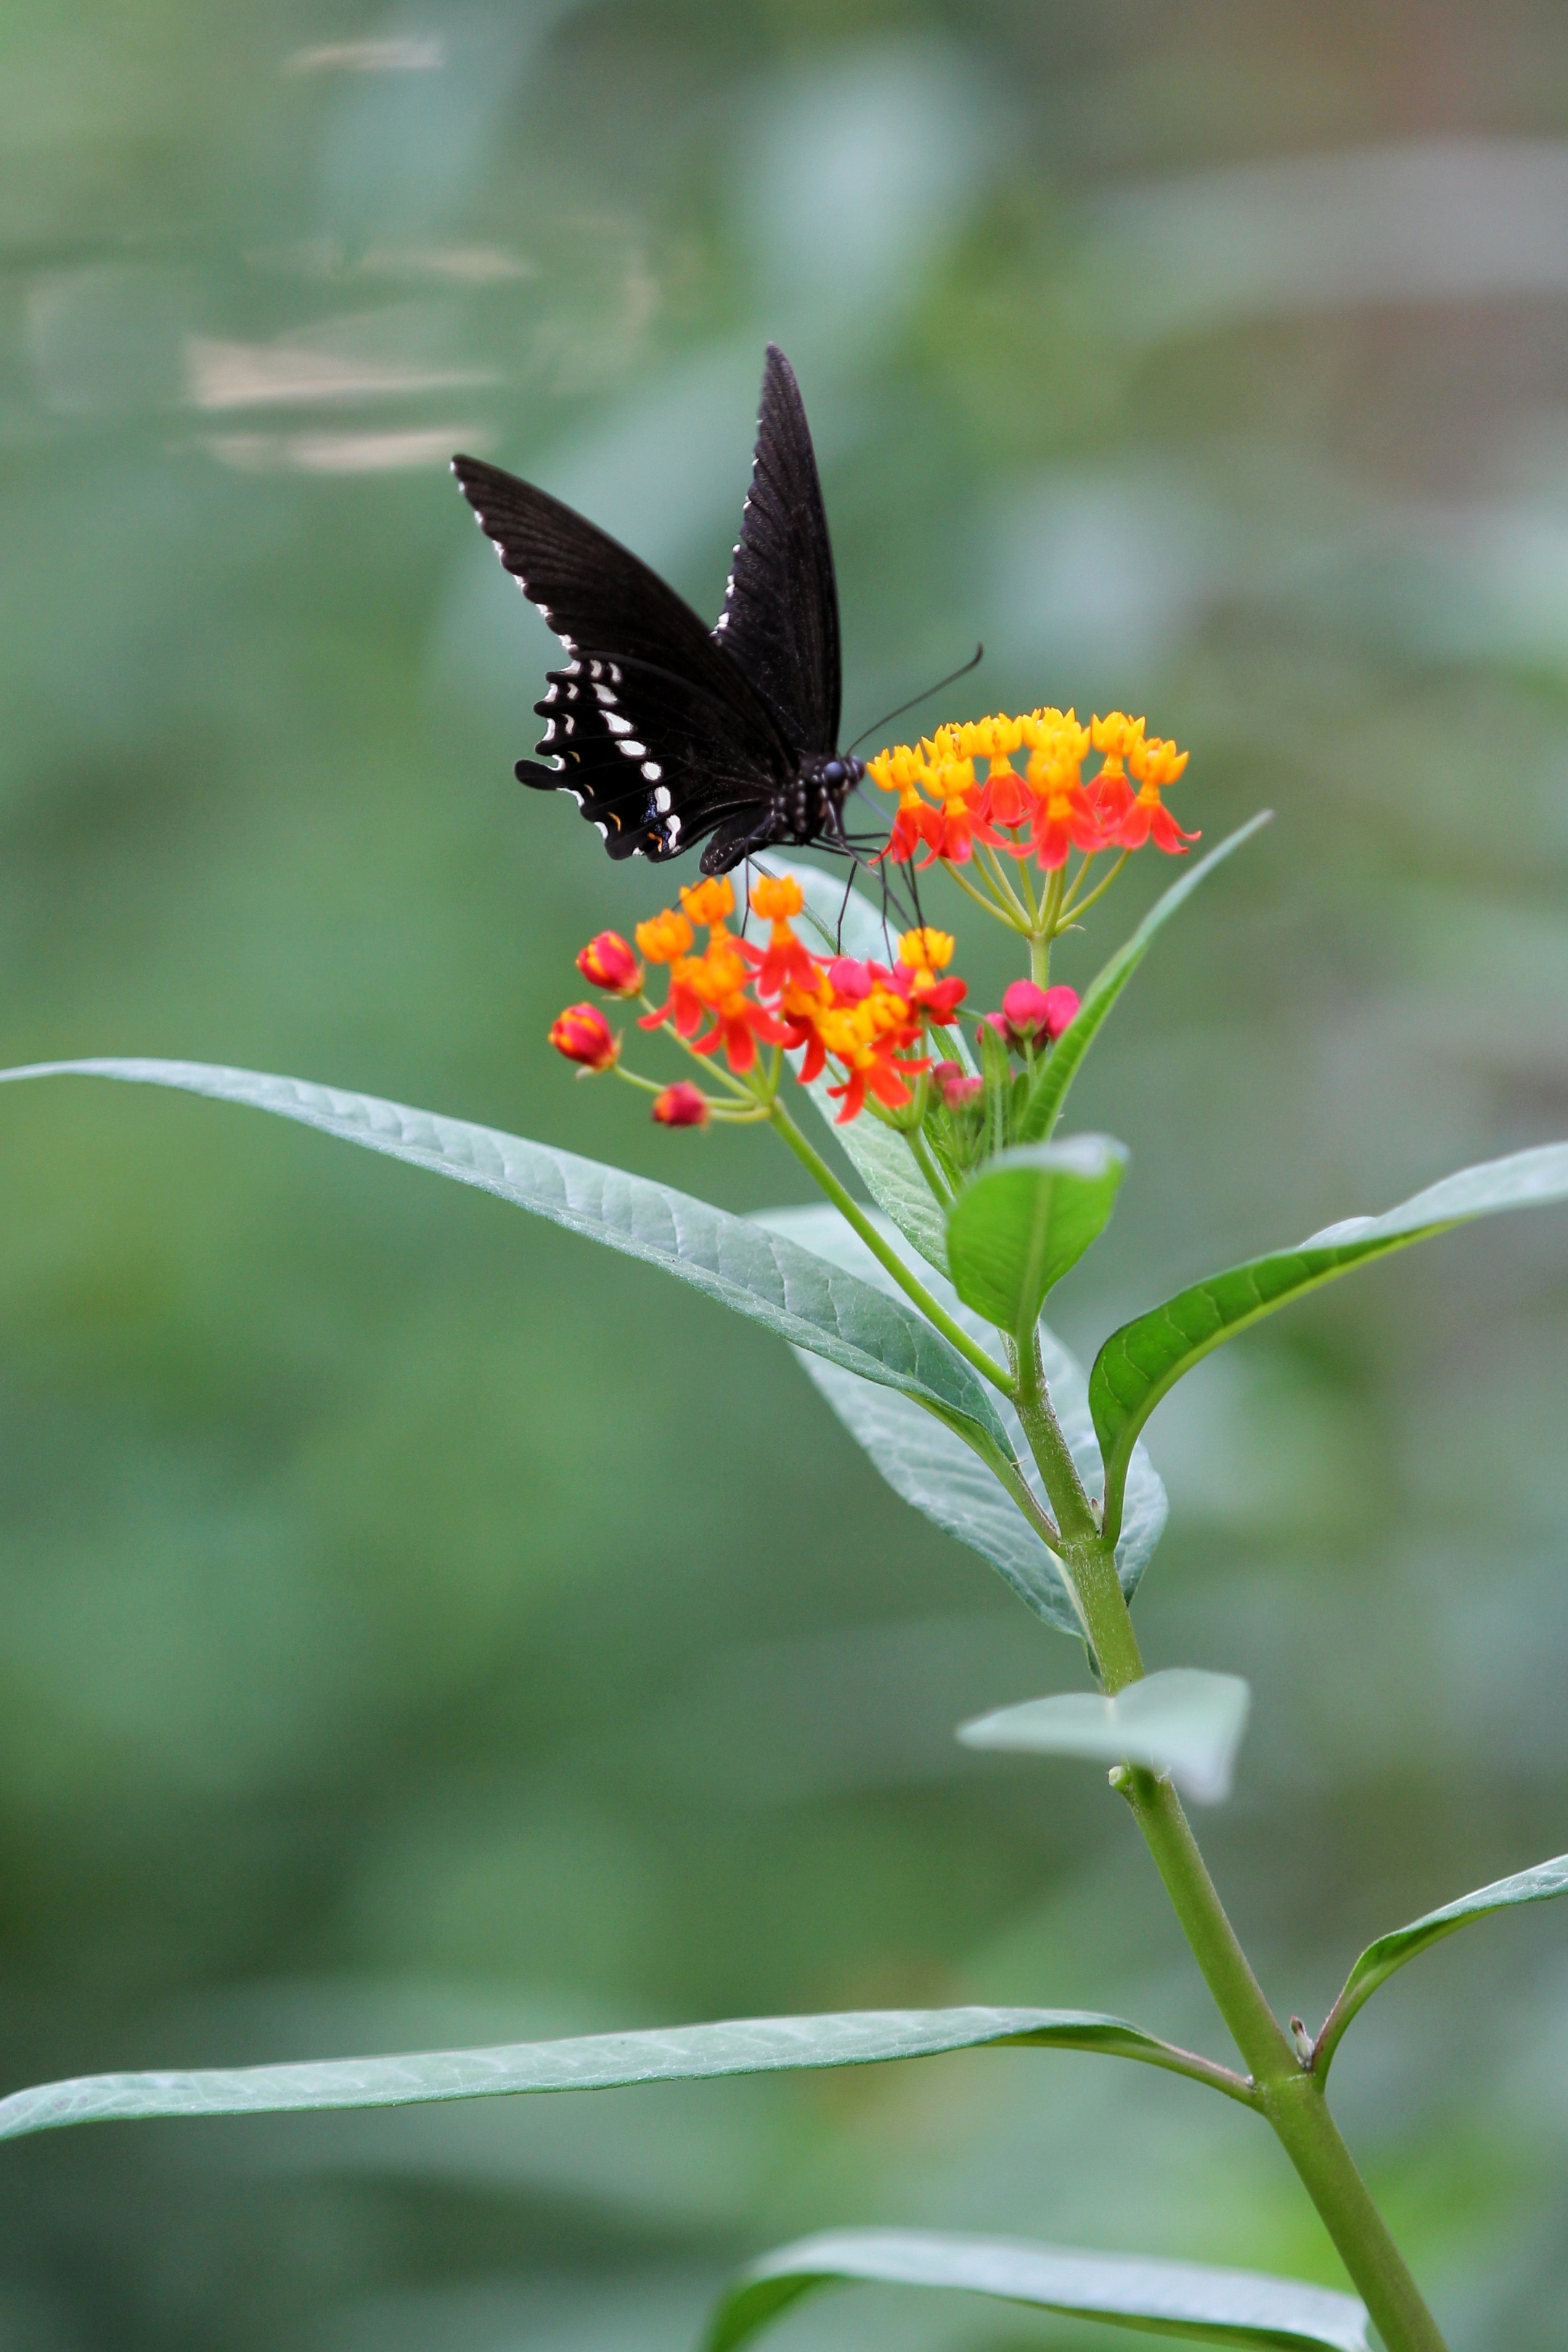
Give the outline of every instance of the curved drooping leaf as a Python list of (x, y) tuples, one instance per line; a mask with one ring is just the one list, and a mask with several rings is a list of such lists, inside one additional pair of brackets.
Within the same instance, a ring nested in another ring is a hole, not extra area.
[(1568, 1893), (1568, 1855), (1562, 1855), (1485, 1886), (1374, 1941), (1358, 1958), (1314, 2045), (1313, 2066), (1325, 2074), (1346, 2028), (1366, 2001), (1400, 1968), (1436, 1943), (1472, 1922), (1510, 1907), (1552, 1899)]
[(1078, 1692), (1051, 1696), (1001, 1709), (962, 1726), (957, 1738), (970, 1748), (1077, 1757), (1109, 1764), (1131, 1762), (1168, 1776), (1178, 1789), (1199, 1803), (1219, 1803), (1229, 1794), (1234, 1761), (1249, 1714), (1250, 1696), (1246, 1681), (1232, 1675), (1180, 1668), (1165, 1670), (1133, 1683), (1113, 1697)]
[(72, 1073), (167, 1087), (268, 1111), (483, 1190), (664, 1270), (768, 1329), (869, 1381), (889, 1383), (984, 1450), (1007, 1444), (988, 1391), (967, 1364), (904, 1297), (853, 1276), (756, 1224), (668, 1187), (577, 1155), (467, 1122), (299, 1079), (207, 1065), (137, 1059), (92, 1059), (0, 1071), (0, 1083)]
[(738, 2277), (715, 2315), (705, 2352), (733, 2352), (808, 2294), (859, 2282), (960, 2290), (1156, 2334), (1218, 2345), (1332, 2352), (1368, 2352), (1367, 2314), (1355, 2297), (1290, 2280), (1182, 2262), (1079, 2251), (1010, 2240), (923, 2231), (869, 2230), (823, 2232), (767, 2255)]
[(1052, 1047), (1040, 1082), (1031, 1094), (1019, 1127), (1019, 1141), (1048, 1140), (1061, 1111), (1069, 1088), (1097, 1033), (1161, 927), (1219, 864), (1271, 819), (1271, 812), (1262, 812), (1187, 867), (1156, 902), (1133, 933), (1092, 982), (1071, 1024)]
[(953, 1285), (965, 1304), (1025, 1345), (1051, 1290), (1103, 1231), (1110, 1217), (1129, 1156), (1124, 1147), (1106, 1136), (1084, 1135), (1062, 1142), (1026, 1145), (1003, 1151), (988, 1162), (959, 1193), (947, 1217), (947, 1253)]
[(1105, 1341), (1092, 1370), (1089, 1396), (1106, 1465), (1105, 1527), (1117, 1528), (1128, 1451), (1155, 1406), (1187, 1370), (1218, 1346), (1291, 1301), (1364, 1263), (1475, 1218), (1568, 1199), (1568, 1143), (1539, 1147), (1459, 1171), (1376, 1218), (1353, 1218), (1323, 1230), (1299, 1244), (1207, 1277), (1121, 1328)]
[(988, 2046), (1059, 2047), (1138, 2059), (1240, 2094), (1242, 2080), (1112, 2017), (1069, 2011), (968, 2007), (932, 2011), (873, 2011), (754, 2020), (482, 2048), (242, 2068), (110, 2074), (77, 2078), (18, 2091), (0, 2101), (0, 2139), (85, 2122), (388, 2106), (522, 2094), (594, 2090), (648, 2083), (876, 2063)]
[[(1081, 1639), (1082, 1631), (1053, 1556), (1040, 1536), (970, 1447), (904, 1399), (802, 1352), (800, 1362), (835, 1412), (894, 1491), (939, 1527), (990, 1561), (1026, 1604), (1046, 1622)], [(1047, 1387), (1080, 1475), (1089, 1491), (1098, 1491), (1102, 1467), (1082, 1370), (1043, 1323), (1039, 1333)], [(1134, 1448), (1115, 1559), (1124, 1590), (1131, 1598), (1163, 1530), (1167, 1510), (1165, 1490), (1142, 1445)], [(766, 1212), (762, 1222), (813, 1251), (895, 1294), (891, 1277), (835, 1212), (826, 1205)], [(940, 1278), (925, 1277), (934, 1295), (979, 1345), (993, 1346), (994, 1333)], [(1013, 1460), (1027, 1465), (1030, 1449), (1012, 1406), (998, 1398), (998, 1411)]]
[[(873, 1201), (925, 1260), (944, 1275), (947, 1270), (945, 1214), (925, 1180), (904, 1135), (883, 1123), (869, 1108), (844, 1127), (835, 1124), (839, 1106), (827, 1093), (833, 1076), (826, 1069), (805, 1088)], [(851, 887), (847, 895), (844, 877), (770, 852), (761, 863), (765, 871), (790, 876), (800, 884), (805, 900), (805, 927), (815, 948), (863, 960), (895, 961), (900, 928)], [(969, 1056), (956, 1023), (944, 1034), (944, 1047), (967, 1066)]]

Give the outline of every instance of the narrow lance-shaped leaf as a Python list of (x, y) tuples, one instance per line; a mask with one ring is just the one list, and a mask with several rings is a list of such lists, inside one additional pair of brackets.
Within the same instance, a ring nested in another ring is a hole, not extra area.
[(1316, 1234), (1294, 1249), (1280, 1251), (1204, 1279), (1113, 1332), (1102, 1348), (1091, 1373), (1090, 1396), (1106, 1467), (1105, 1527), (1113, 1533), (1120, 1523), (1122, 1488), (1131, 1447), (1155, 1406), (1188, 1369), (1217, 1347), (1294, 1299), (1364, 1263), (1475, 1218), (1568, 1199), (1568, 1143), (1540, 1147), (1459, 1171), (1376, 1218), (1353, 1218)]
[[(801, 1351), (800, 1361), (834, 1412), (894, 1490), (933, 1522), (991, 1562), (1019, 1598), (1045, 1622), (1081, 1639), (1082, 1630), (1051, 1553), (1030, 1520), (971, 1448), (904, 1397)], [(1043, 1323), (1038, 1334), (1049, 1391), (1080, 1476), (1091, 1493), (1101, 1484), (1101, 1457), (1089, 1409), (1085, 1374)], [(1115, 1560), (1124, 1591), (1131, 1598), (1162, 1533), (1168, 1509), (1165, 1491), (1144, 1447), (1134, 1447)], [(837, 1213), (825, 1205), (766, 1212), (760, 1222), (892, 1292), (892, 1278)], [(978, 1345), (995, 1347), (995, 1332), (937, 1276), (929, 1277), (931, 1290)], [(998, 1399), (998, 1411), (1015, 1462), (1028, 1463), (1028, 1441), (1009, 1403)]]
[[(944, 1212), (929, 1187), (904, 1134), (884, 1124), (869, 1107), (854, 1120), (840, 1127), (835, 1121), (839, 1105), (827, 1094), (833, 1076), (827, 1068), (805, 1089), (873, 1199), (927, 1263), (945, 1274), (947, 1268)], [(851, 887), (847, 894), (843, 877), (770, 851), (762, 864), (765, 871), (790, 876), (800, 884), (805, 900), (805, 920), (818, 948), (862, 960), (894, 961), (899, 935), (897, 925)], [(942, 1049), (967, 1065), (970, 1058), (956, 1023), (942, 1033)]]
[(1568, 1893), (1568, 1854), (1536, 1865), (1469, 1894), (1375, 1941), (1359, 1956), (1315, 2043), (1312, 2063), (1319, 2073), (1325, 2074), (1345, 2030), (1363, 2006), (1400, 1967), (1457, 1930), (1503, 1909), (1552, 1899)]
[(1059, 1118), (1070, 1087), (1096, 1034), (1163, 924), (1224, 860), (1270, 820), (1271, 813), (1264, 811), (1188, 866), (1155, 903), (1131, 936), (1102, 969), (1089, 987), (1071, 1024), (1051, 1048), (1039, 1084), (1033, 1090), (1019, 1128), (1019, 1141), (1047, 1140)]
[(0, 1071), (0, 1083), (72, 1073), (162, 1087), (263, 1109), (476, 1187), (665, 1271), (786, 1339), (873, 1382), (893, 1385), (988, 1454), (1005, 1454), (1007, 1442), (989, 1395), (974, 1370), (901, 1295), (895, 1297), (754, 1223), (650, 1180), (549, 1147), (466, 1122), (295, 1078), (191, 1063), (96, 1059)]
[(1220, 1803), (1229, 1793), (1233, 1767), (1249, 1708), (1249, 1686), (1237, 1676), (1176, 1667), (1148, 1675), (1111, 1698), (1086, 1692), (1061, 1694), (1012, 1706), (970, 1722), (959, 1729), (959, 1739), (970, 1748), (1074, 1757), (1110, 1764), (1134, 1763), (1168, 1776), (1178, 1789), (1200, 1803)]
[(1027, 1145), (1004, 1151), (985, 1165), (959, 1194), (947, 1218), (947, 1252), (953, 1284), (964, 1303), (1026, 1346), (1050, 1291), (1105, 1228), (1128, 1160), (1125, 1148), (1105, 1136), (1085, 1135), (1055, 1144)]
[(1111, 2017), (1071, 2011), (968, 2007), (937, 2011), (872, 2011), (753, 2020), (499, 2046), (294, 2064), (92, 2075), (21, 2090), (0, 2101), (0, 2139), (87, 2122), (390, 2106), (522, 2094), (594, 2090), (660, 2082), (885, 2063), (981, 2047), (1057, 2047), (1136, 2059), (1212, 2084), (1235, 2097), (1245, 2094), (1242, 2079)]
[(1341, 2352), (1367, 2352), (1367, 2314), (1355, 2297), (1290, 2280), (1187, 2263), (1073, 2250), (1018, 2241), (934, 2232), (872, 2230), (825, 2232), (774, 2252), (741, 2274), (722, 2303), (709, 2332), (705, 2352), (732, 2352), (813, 2291), (861, 2283), (966, 2291), (1066, 2315), (1110, 2322), (1133, 2329), (1211, 2344)]

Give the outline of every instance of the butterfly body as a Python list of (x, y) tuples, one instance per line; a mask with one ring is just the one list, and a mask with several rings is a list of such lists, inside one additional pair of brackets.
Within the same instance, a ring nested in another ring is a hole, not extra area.
[(456, 457), (453, 470), (502, 561), (561, 640), (569, 660), (547, 675), (539, 761), (517, 762), (518, 780), (535, 788), (568, 792), (601, 834), (610, 856), (671, 859), (708, 836), (702, 870), (719, 874), (768, 845), (843, 845), (843, 802), (865, 772), (862, 762), (836, 751), (841, 686), (836, 585), (816, 465), (798, 386), (782, 353), (768, 347), (753, 477), (722, 614), (713, 631), (653, 572), (594, 525), (538, 488), (478, 459)]

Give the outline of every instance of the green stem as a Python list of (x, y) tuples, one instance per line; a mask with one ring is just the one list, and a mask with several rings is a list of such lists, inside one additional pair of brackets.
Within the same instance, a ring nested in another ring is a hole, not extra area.
[(945, 1210), (951, 1206), (954, 1196), (940, 1171), (920, 1129), (915, 1129), (906, 1131), (905, 1139), (933, 1195)]
[[(1325, 2105), (1322, 2079), (1304, 2065), (1270, 2009), (1229, 1921), (1173, 1787), (1145, 1769), (1124, 1766), (1116, 1782), (1127, 1798), (1200, 1969), (1251, 2075), (1255, 2104), (1272, 2127), (1300, 2177), (1389, 2352), (1445, 2352), (1442, 2337)], [(1104, 1689), (1112, 1696), (1143, 1675), (1141, 1654), (1115, 1566), (1113, 1542), (1092, 1529), (1092, 1514), (1045, 1391), (1036, 1349), (1032, 1363), (1020, 1361), (1016, 1406), (1063, 1533), (1061, 1557)]]
[(1064, 905), (1060, 913), (1063, 918), (1070, 913), (1075, 921), (1102, 898), (1115, 881), (1132, 853), (1124, 850), (1120, 858), (1092, 892), (1084, 898)]
[(1329, 2112), (1321, 2079), (1303, 2067), (1266, 2001), (1217, 1893), (1178, 1800), (1169, 1783), (1134, 1767), (1126, 1772), (1124, 1790), (1199, 1967), (1254, 2080), (1257, 2102), (1299, 2174), (1389, 2352), (1445, 2352), (1443, 2339)]
[(1018, 921), (1002, 908), (990, 896), (975, 886), (951, 862), (944, 861), (945, 870), (972, 901), (1010, 929), (1018, 930), (1020, 927)]
[(779, 1102), (773, 1103), (771, 1117), (778, 1131), (817, 1183), (913, 1303), (951, 1345), (992, 1385), (1010, 1398), (1016, 1383), (1007, 1370), (990, 1359), (924, 1286), (800, 1132)]
[(1019, 928), (1026, 928), (1032, 919), (1031, 909), (1026, 909), (1023, 900), (1009, 880), (995, 852), (984, 845), (979, 845), (978, 856), (988, 875), (998, 902), (1007, 908)]

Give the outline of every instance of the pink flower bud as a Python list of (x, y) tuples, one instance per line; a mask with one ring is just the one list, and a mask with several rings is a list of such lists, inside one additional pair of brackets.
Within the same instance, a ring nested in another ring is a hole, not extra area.
[(862, 1003), (872, 994), (873, 979), (866, 964), (848, 957), (839, 957), (829, 962), (827, 969), (829, 981), (841, 1003)]
[(678, 1081), (667, 1087), (653, 1098), (651, 1115), (654, 1121), (671, 1128), (705, 1127), (709, 1121), (710, 1107), (701, 1091), (689, 1081)]
[(567, 1008), (558, 1017), (549, 1034), (550, 1043), (566, 1057), (597, 1072), (612, 1068), (619, 1055), (619, 1043), (610, 1030), (602, 1013), (593, 1005), (584, 1003)]
[(979, 1077), (967, 1075), (957, 1062), (945, 1061), (935, 1065), (931, 1074), (946, 1107), (951, 1110), (958, 1109), (978, 1098), (983, 1091), (983, 1082)]
[(1004, 994), (1002, 1015), (986, 1015), (991, 1025), (1016, 1043), (1037, 1047), (1056, 1040), (1071, 1023), (1080, 1005), (1077, 992), (1063, 985), (1043, 991), (1030, 980), (1012, 982)]
[(589, 942), (576, 957), (577, 969), (589, 982), (618, 997), (634, 997), (642, 991), (643, 970), (626, 940), (612, 930), (603, 930)]

